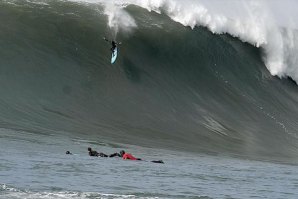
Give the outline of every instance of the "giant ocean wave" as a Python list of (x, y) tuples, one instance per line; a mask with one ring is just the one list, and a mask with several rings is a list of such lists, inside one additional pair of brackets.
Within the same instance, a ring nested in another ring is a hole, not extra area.
[[(254, 157), (258, 156), (275, 157), (296, 157), (298, 143), (296, 131), (298, 124), (297, 115), (298, 89), (295, 83), (297, 66), (295, 51), (297, 47), (295, 29), (284, 27), (269, 29), (265, 27), (267, 36), (256, 38), (251, 25), (247, 29), (237, 19), (234, 24), (227, 18), (212, 15), (216, 10), (210, 11), (205, 7), (191, 6), (197, 13), (190, 11), (173, 1), (143, 1), (127, 2), (117, 1), (113, 4), (102, 1), (28, 1), (9, 0), (0, 2), (0, 14), (2, 22), (0, 26), (0, 81), (1, 85), (0, 112), (0, 123), (2, 128), (30, 131), (38, 133), (61, 133), (82, 136), (90, 136), (100, 139), (143, 146), (206, 152), (229, 153)], [(109, 44), (103, 41), (104, 35), (122, 42), (118, 59), (115, 65), (110, 64)], [(270, 43), (270, 36), (280, 38), (280, 44)]]

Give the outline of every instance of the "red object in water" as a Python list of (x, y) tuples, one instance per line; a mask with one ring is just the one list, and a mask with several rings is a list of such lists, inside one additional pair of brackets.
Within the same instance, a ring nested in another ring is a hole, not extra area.
[(137, 160), (137, 158), (136, 158), (132, 155), (128, 153), (125, 153), (122, 158), (125, 159), (133, 160)]

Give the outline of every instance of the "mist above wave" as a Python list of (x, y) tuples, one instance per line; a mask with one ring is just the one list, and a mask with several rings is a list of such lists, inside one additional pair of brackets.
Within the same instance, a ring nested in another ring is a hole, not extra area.
[(121, 8), (131, 5), (136, 5), (144, 8), (150, 11), (166, 14), (175, 21), (192, 28), (199, 26), (207, 27), (210, 31), (216, 34), (229, 34), (253, 45), (262, 48), (264, 53), (263, 60), (270, 73), (279, 77), (290, 76), (298, 83), (298, 33), (297, 29), (298, 25), (298, 15), (295, 10), (298, 6), (298, 2), (290, 0), (277, 1), (261, 0), (249, 0), (245, 1), (231, 0), (227, 1), (207, 0), (187, 0), (183, 1), (175, 0), (116, 0), (112, 1), (94, 0), (72, 0), (70, 1), (93, 3), (100, 3), (105, 5), (105, 13), (108, 17), (108, 24), (115, 34), (120, 30), (127, 32), (137, 27), (133, 17)]

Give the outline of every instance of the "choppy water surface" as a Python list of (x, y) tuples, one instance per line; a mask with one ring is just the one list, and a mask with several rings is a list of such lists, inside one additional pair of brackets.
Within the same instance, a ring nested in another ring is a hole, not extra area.
[[(6, 199), (29, 198), (296, 198), (298, 194), (297, 188), (298, 184), (297, 176), (298, 176), (297, 166), (273, 163), (205, 155), (199, 155), (170, 151), (149, 149), (130, 146), (110, 146), (78, 138), (70, 139), (66, 137), (45, 136), (22, 132), (15, 132), (10, 131), (8, 136), (1, 136), (0, 143), (2, 149), (0, 156), (0, 178), (1, 184), (0, 198)], [(107, 153), (118, 151), (123, 148), (146, 161), (126, 161), (119, 158), (99, 158), (89, 157), (86, 150), (88, 146)], [(155, 164), (147, 161), (161, 158), (166, 164)], [(71, 150), (75, 155), (66, 155), (65, 150)], [(1, 130), (2, 135), (5, 130)]]

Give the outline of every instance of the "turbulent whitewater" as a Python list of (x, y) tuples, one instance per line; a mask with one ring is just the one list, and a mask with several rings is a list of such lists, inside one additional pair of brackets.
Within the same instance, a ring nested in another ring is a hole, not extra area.
[[(188, 1), (184, 3), (177, 1), (108, 1), (29, 1), (7, 0), (0, 2), (0, 81), (1, 85), (0, 112), (1, 128), (43, 134), (59, 134), (84, 136), (105, 141), (176, 150), (233, 154), (255, 158), (264, 157), (276, 159), (297, 157), (298, 137), (297, 131), (298, 123), (298, 88), (295, 82), (298, 78), (297, 51), (298, 47), (297, 16), (293, 10), (298, 3), (286, 0), (293, 5), (286, 15), (279, 14), (280, 18), (271, 10), (281, 6), (282, 2), (270, 4), (266, 1), (233, 1), (228, 5), (214, 1)], [(116, 65), (110, 65), (110, 46), (101, 38), (106, 36), (121, 42)], [(232, 13), (227, 11), (233, 8), (238, 8)]]

